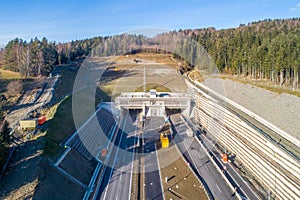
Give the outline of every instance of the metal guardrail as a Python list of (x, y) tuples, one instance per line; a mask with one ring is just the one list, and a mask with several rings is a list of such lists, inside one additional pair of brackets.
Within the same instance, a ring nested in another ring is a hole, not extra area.
[[(105, 171), (107, 166), (105, 164), (103, 165), (102, 163), (98, 162), (97, 167), (95, 170), (93, 175), (89, 184), (89, 188), (88, 189), (85, 193), (83, 200), (87, 200), (89, 199), (92, 192), (92, 187), (94, 187), (95, 182), (100, 171), (100, 167), (103, 171)], [(106, 148), (107, 150), (110, 144), (114, 143), (114, 142), (116, 138), (114, 133), (117, 133), (117, 123), (116, 123), (111, 132), (110, 136), (109, 141), (113, 141), (112, 142), (107, 144)], [(100, 177), (98, 182), (101, 183), (104, 176), (104, 173), (102, 173)], [(110, 155), (112, 151), (109, 151), (109, 152), (106, 157), (105, 161), (110, 159)], [(98, 193), (98, 192), (100, 188), (101, 187), (97, 187), (95, 192), (94, 194)], [(94, 200), (97, 197), (93, 197)], [(100, 149), (99, 152), (100, 154)]]
[[(225, 181), (231, 189), (232, 191), (237, 193), (238, 195), (237, 194), (237, 198), (240, 200), (244, 200), (243, 199), (240, 194), (238, 194), (236, 191), (233, 185), (232, 184), (227, 178), (220, 168), (216, 162), (209, 153), (205, 147), (201, 142), (197, 136), (195, 137), (197, 141), (201, 146), (204, 150), (205, 148), (205, 152), (210, 159), (211, 161), (217, 169), (222, 176)], [(211, 152), (214, 156), (215, 156), (213, 152)]]
[[(198, 176), (189, 164), (188, 166), (189, 168), (199, 182), (203, 188), (206, 195), (209, 200), (214, 200), (213, 196), (210, 190), (207, 185), (203, 183), (203, 182)], [(179, 154), (182, 158), (182, 159), (187, 161), (187, 158), (183, 156), (178, 145), (176, 143), (175, 147), (176, 149), (179, 153)], [(173, 136), (173, 129), (175, 125), (174, 125), (172, 121), (171, 120), (171, 124), (170, 131)], [(195, 167), (196, 169), (196, 166)]]
[[(227, 184), (231, 189), (234, 192), (238, 194), (237, 197), (240, 200), (242, 200), (243, 199), (241, 195), (240, 194), (236, 192), (236, 190), (232, 184), (225, 175), (222, 171), (219, 166), (216, 162), (214, 158), (210, 155), (207, 149), (199, 139), (196, 135), (195, 137), (197, 141), (200, 145), (205, 151), (205, 152), (209, 158), (221, 175)], [(189, 126), (186, 121), (183, 117), (181, 117), (182, 119), (185, 123), (188, 128)], [(212, 152), (210, 151), (213, 156), (216, 157), (216, 155)], [(233, 179), (232, 176), (231, 178)]]

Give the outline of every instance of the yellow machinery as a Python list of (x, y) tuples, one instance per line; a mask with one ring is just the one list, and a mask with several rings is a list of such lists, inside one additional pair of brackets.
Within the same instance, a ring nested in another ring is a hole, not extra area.
[(168, 148), (169, 146), (169, 140), (167, 136), (163, 133), (160, 134), (160, 139), (162, 147), (163, 148)]

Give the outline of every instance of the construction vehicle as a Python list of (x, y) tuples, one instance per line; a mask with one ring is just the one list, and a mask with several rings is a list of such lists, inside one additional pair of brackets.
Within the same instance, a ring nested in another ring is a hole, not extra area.
[(160, 139), (162, 148), (168, 148), (169, 146), (169, 139), (165, 133), (161, 133), (160, 135)]
[(193, 137), (194, 135), (194, 133), (192, 129), (190, 128), (189, 127), (186, 131), (187, 136), (189, 137)]
[(40, 116), (38, 119), (38, 125), (43, 125), (46, 121), (46, 117), (44, 116)]
[(228, 158), (227, 154), (223, 153), (222, 156), (222, 160), (225, 164), (226, 163), (228, 162)]
[(107, 153), (107, 149), (105, 148), (103, 148), (101, 152), (101, 156), (104, 157), (105, 157)]
[(35, 118), (33, 119), (24, 119), (19, 121), (20, 125), (20, 129), (23, 130), (32, 130), (36, 129), (38, 122), (39, 121)]

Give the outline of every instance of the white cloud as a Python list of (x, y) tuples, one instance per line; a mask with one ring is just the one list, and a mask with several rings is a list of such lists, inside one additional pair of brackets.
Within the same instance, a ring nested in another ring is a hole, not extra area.
[(289, 11), (295, 14), (296, 12), (296, 14), (300, 14), (300, 3), (298, 3), (294, 6), (289, 8)]

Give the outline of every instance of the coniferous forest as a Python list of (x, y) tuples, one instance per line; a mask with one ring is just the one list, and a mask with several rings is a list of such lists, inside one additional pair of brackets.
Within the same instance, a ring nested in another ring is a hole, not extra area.
[(166, 40), (172, 40), (181, 51), (182, 57), (187, 58), (191, 58), (193, 66), (200, 65), (200, 61), (192, 59), (199, 53), (197, 47), (191, 46), (187, 39), (173, 39), (178, 35), (186, 35), (193, 40), (197, 42), (206, 50), (218, 68), (220, 72), (246, 76), (255, 79), (266, 79), (281, 86), (288, 86), (299, 89), (300, 50), (300, 18), (293, 19), (273, 20), (266, 20), (243, 24), (236, 28), (216, 30), (215, 28), (207, 28), (191, 30), (179, 30), (161, 34), (154, 38), (150, 38), (140, 35), (129, 35), (125, 34), (113, 36), (100, 37), (96, 37), (89, 39), (77, 40), (65, 43), (61, 43), (49, 42), (45, 37), (40, 40), (36, 38), (29, 41), (25, 41), (19, 38), (14, 39), (8, 42), (4, 49), (0, 50), (0, 67), (6, 69), (20, 73), (25, 78), (37, 76), (44, 76), (48, 75), (54, 65), (67, 63), (88, 56), (110, 56), (123, 54), (131, 51), (132, 46), (152, 47), (153, 48), (157, 47)]

